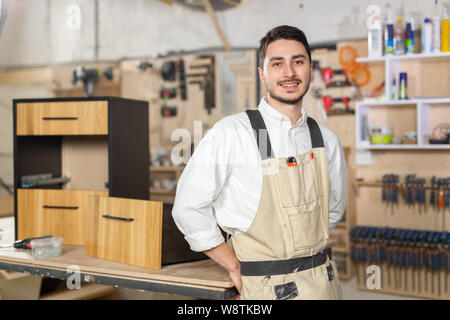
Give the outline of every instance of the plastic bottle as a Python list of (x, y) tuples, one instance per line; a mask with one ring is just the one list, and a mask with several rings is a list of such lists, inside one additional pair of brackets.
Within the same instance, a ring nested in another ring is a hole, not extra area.
[(426, 17), (423, 22), (422, 26), (421, 41), (421, 49), (422, 53), (431, 53), (432, 51), (432, 26), (430, 18)]
[(401, 99), (408, 99), (407, 92), (407, 73), (403, 72), (400, 73), (399, 88), (399, 93), (398, 98)]
[(397, 17), (397, 21), (395, 25), (394, 26), (394, 42), (393, 40), (394, 46), (394, 54), (397, 55), (401, 55), (405, 53), (405, 31), (402, 20), (403, 21), (402, 17)]
[(414, 53), (414, 38), (413, 34), (414, 32), (412, 29), (412, 24), (409, 22), (406, 23), (405, 40), (405, 50), (407, 54), (411, 54)]
[(383, 54), (383, 49), (382, 30), (380, 16), (378, 15), (374, 18), (375, 20), (373, 24), (372, 24), (368, 30), (368, 51), (369, 57), (381, 57)]
[(443, 13), (443, 18), (441, 26), (441, 52), (446, 52), (450, 51), (449, 42), (449, 21), (448, 17), (447, 10), (444, 6)]
[(391, 100), (397, 100), (398, 98), (398, 88), (396, 83), (396, 79), (397, 78), (393, 77), (391, 89)]
[(394, 53), (394, 47), (393, 43), (394, 33), (394, 27), (392, 19), (392, 15), (390, 5), (389, 3), (386, 7), (387, 14), (387, 18), (385, 22), (384, 33), (384, 51), (385, 55), (390, 55)]
[(433, 18), (432, 19), (432, 52), (436, 53), (441, 51), (441, 23), (439, 14), (437, 6), (437, 0), (435, 2), (435, 13)]

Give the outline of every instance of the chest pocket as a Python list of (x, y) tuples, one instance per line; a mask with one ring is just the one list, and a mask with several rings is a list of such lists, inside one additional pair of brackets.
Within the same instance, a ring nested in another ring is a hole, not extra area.
[(310, 157), (306, 157), (307, 159), (298, 161), (298, 165), (289, 167), (285, 165), (280, 166), (279, 171), (276, 177), (278, 182), (281, 202), (282, 207), (286, 208), (295, 207), (310, 203), (315, 201), (320, 198), (319, 177), (315, 163), (315, 159), (311, 159)]

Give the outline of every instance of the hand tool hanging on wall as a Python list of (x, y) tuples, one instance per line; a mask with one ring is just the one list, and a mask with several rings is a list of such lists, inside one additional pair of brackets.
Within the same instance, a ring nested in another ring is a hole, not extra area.
[(161, 71), (161, 75), (164, 81), (176, 81), (176, 62), (174, 61), (165, 61), (162, 66)]
[[(250, 72), (250, 59), (246, 57), (244, 51), (234, 51), (230, 52), (219, 53), (217, 54), (221, 80), (220, 85), (221, 112), (225, 115), (231, 115), (236, 109), (236, 82), (237, 72)], [(259, 80), (257, 80), (257, 89), (259, 86)]]
[(202, 77), (204, 81), (204, 102), (205, 108), (208, 112), (208, 114), (211, 114), (211, 109), (215, 108), (215, 71), (214, 56), (199, 56), (198, 59), (203, 59), (208, 58), (211, 62), (208, 64), (194, 65), (190, 66), (190, 69), (206, 68), (206, 73), (198, 73), (186, 74), (185, 77)]
[(161, 88), (160, 91), (160, 98), (162, 99), (166, 98), (167, 99), (172, 99), (176, 98), (176, 88)]
[[(424, 271), (425, 293), (440, 296), (448, 291), (449, 252), (450, 232), (429, 231), (406, 229), (395, 229), (360, 226), (356, 226), (350, 230), (351, 249), (350, 258), (357, 263), (359, 285), (363, 284), (360, 276), (364, 274), (366, 263), (373, 264), (387, 265), (387, 284), (391, 287), (391, 269), (394, 273), (394, 288), (403, 292), (422, 292), (422, 271)], [(430, 288), (427, 287), (430, 279)], [(386, 254), (384, 258), (383, 250)], [(363, 268), (361, 273), (361, 265)]]
[[(94, 95), (97, 84), (99, 80), (99, 69), (93, 68), (88, 69), (82, 66), (78, 66), (77, 68), (73, 70), (72, 75), (72, 84), (75, 85), (78, 81), (82, 81), (84, 89), (85, 96), (90, 97)], [(115, 76), (111, 67), (107, 67), (102, 71), (102, 75), (108, 80), (112, 80)]]
[(435, 210), (436, 207), (436, 197), (435, 192), (436, 178), (437, 177), (433, 176), (430, 183), (431, 185), (430, 199), (430, 203)]
[(145, 61), (138, 61), (136, 65), (138, 69), (145, 71), (146, 70), (149, 68), (153, 68), (153, 64), (149, 63), (151, 62)]
[[(333, 98), (329, 96), (323, 96), (322, 99), (323, 105), (327, 115), (349, 114), (355, 114), (354, 110), (350, 109), (349, 103), (350, 101), (350, 97)], [(342, 103), (346, 106), (343, 110), (342, 108), (331, 110), (335, 103)]]
[(180, 95), (182, 100), (187, 100), (187, 89), (186, 85), (185, 68), (184, 60), (180, 58), (177, 64), (179, 77), (179, 85)]

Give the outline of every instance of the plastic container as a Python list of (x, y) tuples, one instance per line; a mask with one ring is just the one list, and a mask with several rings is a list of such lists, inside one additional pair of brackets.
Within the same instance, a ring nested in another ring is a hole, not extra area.
[(385, 55), (390, 55), (394, 53), (394, 46), (393, 42), (394, 34), (394, 28), (392, 16), (392, 11), (389, 2), (386, 6), (386, 17), (384, 31), (384, 51)]
[(441, 52), (448, 52), (450, 51), (449, 42), (449, 22), (448, 17), (447, 10), (445, 7), (443, 10), (443, 18), (441, 26)]
[(408, 99), (407, 92), (407, 73), (403, 72), (401, 74), (400, 72), (399, 87), (399, 99)]
[(392, 81), (391, 94), (391, 100), (397, 100), (398, 98), (398, 88), (397, 83), (395, 77), (394, 77)]
[(384, 47), (385, 52), (385, 55), (392, 55), (394, 52), (394, 45), (393, 41), (394, 35), (394, 27), (392, 23), (387, 23), (385, 27), (385, 32), (384, 36), (385, 40), (384, 44), (385, 48)]
[(62, 251), (63, 238), (55, 237), (49, 237), (51, 238), (36, 239), (32, 240), (30, 244), (31, 244), (32, 256), (37, 259), (49, 258), (50, 257), (60, 256)]
[(431, 19), (427, 17), (426, 17), (423, 22), (422, 26), (421, 37), (421, 49), (422, 53), (431, 53), (432, 51), (432, 28)]
[(383, 41), (382, 28), (379, 15), (376, 15), (374, 19), (375, 19), (373, 25), (370, 26), (368, 30), (368, 55), (373, 58), (376, 57), (381, 57), (383, 54)]
[(441, 51), (441, 23), (439, 15), (435, 15), (432, 19), (432, 52), (436, 53)]
[(414, 19), (410, 17), (409, 22), (406, 23), (405, 42), (405, 50), (407, 54), (411, 54), (414, 53), (415, 41), (415, 28)]
[(405, 54), (405, 31), (403, 23), (403, 18), (401, 17), (397, 17), (397, 21), (395, 25), (394, 26), (394, 38), (393, 42), (394, 46), (394, 54), (396, 55), (400, 55)]

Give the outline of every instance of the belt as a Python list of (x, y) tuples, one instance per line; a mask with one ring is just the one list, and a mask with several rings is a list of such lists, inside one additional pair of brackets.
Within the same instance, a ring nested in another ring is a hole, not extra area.
[(325, 264), (328, 256), (331, 260), (331, 248), (327, 248), (312, 256), (295, 258), (284, 260), (262, 261), (254, 261), (240, 262), (241, 266), (241, 274), (244, 276), (264, 276), (286, 274), (298, 272), (310, 269)]

